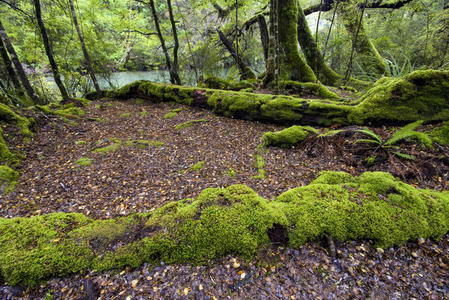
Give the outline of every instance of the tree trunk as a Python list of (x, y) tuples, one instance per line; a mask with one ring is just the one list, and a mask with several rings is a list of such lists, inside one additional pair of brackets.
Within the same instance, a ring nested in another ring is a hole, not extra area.
[(248, 79), (252, 79), (256, 77), (254, 73), (251, 70), (243, 61), (237, 53), (233, 47), (232, 44), (220, 30), (217, 30), (220, 40), (232, 56), (235, 62), (239, 69), (239, 71), (241, 75), (241, 79), (245, 80)]
[(270, 9), (270, 53), (267, 65), (267, 75), (265, 79), (265, 85), (274, 79), (276, 70), (275, 65), (275, 56), (274, 29), (273, 20), (277, 13), (279, 26), (279, 48), (280, 46), (279, 57), (280, 66), (279, 75), (279, 80), (291, 80), (305, 82), (312, 82), (316, 81), (316, 77), (311, 68), (304, 62), (299, 53), (298, 46), (297, 26), (298, 14), (298, 6), (297, 0), (270, 0), (279, 2), (278, 8), (279, 12), (275, 12), (272, 5)]
[(65, 87), (61, 80), (57, 64), (54, 58), (52, 49), (49, 40), (42, 18), (40, 0), (34, 0), (34, 4), (36, 17), (41, 34), (46, 53), (50, 64), (54, 79), (60, 91), (61, 95), (64, 100), (69, 99), (69, 96)]
[(101, 90), (98, 83), (90, 58), (89, 54), (86, 47), (84, 37), (80, 27), (78, 21), (75, 10), (73, 0), (69, 0), (72, 17), (74, 25), (77, 31), (78, 36), (81, 44), (83, 54), (86, 61), (87, 69), (88, 72), (92, 80), (95, 89), (98, 95), (101, 95)]
[(19, 59), (11, 42), (0, 19), (0, 37), (3, 41), (4, 44), (10, 55), (12, 61), (20, 79), (25, 90), (28, 95), (31, 99), (33, 103), (38, 104), (43, 104), (43, 102), (36, 96), (35, 92), (28, 79), (23, 68)]
[(0, 41), (0, 54), (4, 63), (8, 76), (9, 80), (10, 79), (15, 90), (19, 91), (23, 93), (20, 83), (11, 61), (8, 55), (8, 53), (2, 40), (1, 38)]
[(257, 16), (257, 20), (259, 27), (261, 38), (261, 40), (264, 52), (265, 63), (267, 63), (268, 59), (269, 49), (269, 35), (267, 25), (265, 19), (265, 17), (261, 14)]
[(176, 24), (174, 19), (172, 7), (171, 0), (167, 0), (167, 3), (169, 12), (169, 16), (172, 29), (173, 38), (174, 38), (173, 60), (172, 68), (169, 72), (174, 74), (170, 75), (174, 78), (176, 84), (181, 85), (181, 80), (179, 74), (178, 52), (179, 48), (179, 42), (177, 33)]
[(158, 37), (160, 41), (163, 52), (166, 60), (167, 68), (169, 69), (170, 77), (170, 81), (173, 85), (174, 84), (176, 83), (176, 79), (172, 71), (172, 63), (169, 55), (168, 50), (165, 44), (165, 42), (159, 23), (159, 19), (155, 8), (154, 1), (155, 0), (150, 0), (150, 2), (149, 2), (152, 14)]
[(313, 37), (309, 27), (303, 11), (300, 5), (298, 5), (298, 37), (299, 43), (304, 54), (306, 58), (308, 65), (312, 68), (316, 75), (322, 82), (326, 84), (333, 85), (340, 77), (336, 72), (331, 69), (325, 64), (323, 55), (321, 53), (318, 48), (316, 41)]
[(349, 3), (344, 5), (340, 5), (339, 11), (339, 15), (346, 29), (350, 35), (353, 42), (355, 42), (354, 48), (358, 55), (358, 61), (366, 73), (379, 76), (385, 73), (386, 69), (386, 65), (383, 59), (369, 38), (364, 29), (363, 23), (360, 25), (360, 14), (357, 8)]

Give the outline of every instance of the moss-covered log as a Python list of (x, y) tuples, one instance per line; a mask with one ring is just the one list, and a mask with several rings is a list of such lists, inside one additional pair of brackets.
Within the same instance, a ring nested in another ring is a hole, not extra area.
[(449, 71), (443, 71), (427, 70), (414, 72), (403, 78), (384, 78), (380, 80), (362, 97), (354, 103), (335, 99), (304, 99), (290, 96), (259, 94), (179, 86), (155, 83), (147, 81), (138, 81), (117, 90), (107, 92), (104, 96), (118, 99), (141, 98), (153, 102), (172, 101), (187, 105), (211, 109), (216, 113), (230, 117), (251, 120), (258, 120), (276, 123), (291, 124), (329, 125), (338, 123), (346, 125), (375, 123), (380, 124), (387, 122), (402, 124), (420, 120), (429, 120), (436, 121), (449, 119), (449, 96), (447, 92), (449, 85)]
[(266, 200), (244, 185), (236, 185), (226, 188), (206, 189), (195, 199), (187, 199), (170, 203), (150, 213), (105, 220), (92, 220), (81, 214), (58, 213), (27, 218), (0, 219), (0, 270), (2, 278), (10, 285), (24, 284), (34, 285), (52, 276), (59, 276), (91, 269), (100, 271), (128, 266), (136, 267), (146, 262), (187, 262), (202, 263), (210, 259), (230, 254), (251, 257), (258, 249), (271, 243), (269, 229), (275, 227), (285, 227), (285, 240), (290, 247), (297, 247), (309, 241), (316, 241), (328, 235), (342, 240), (355, 239), (373, 240), (378, 247), (387, 247), (420, 238), (441, 238), (449, 229), (449, 193), (417, 189), (395, 179), (389, 174), (368, 172), (356, 178), (342, 172), (325, 172), (309, 185), (290, 190), (271, 201)]

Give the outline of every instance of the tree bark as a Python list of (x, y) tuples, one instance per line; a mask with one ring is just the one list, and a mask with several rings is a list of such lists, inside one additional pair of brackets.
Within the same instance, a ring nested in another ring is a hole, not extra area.
[(313, 37), (309, 27), (303, 11), (300, 5), (298, 5), (298, 40), (302, 50), (306, 58), (308, 65), (312, 68), (316, 75), (322, 82), (326, 84), (333, 85), (340, 77), (337, 73), (328, 67), (325, 63), (324, 58), (322, 54), (319, 50), (316, 41)]
[(181, 80), (179, 74), (178, 52), (179, 48), (179, 42), (177, 33), (176, 24), (174, 19), (172, 6), (171, 1), (172, 0), (167, 0), (167, 3), (169, 12), (169, 16), (172, 29), (173, 38), (174, 38), (173, 60), (172, 69), (169, 71), (171, 72), (176, 84), (181, 85)]
[(8, 55), (8, 53), (2, 40), (1, 38), (0, 41), (0, 54), (4, 63), (8, 76), (9, 80), (10, 79), (15, 90), (22, 92), (23, 92), (20, 83), (19, 79), (14, 69), (11, 61)]
[(161, 45), (166, 61), (167, 68), (169, 69), (170, 77), (170, 81), (173, 85), (174, 84), (176, 83), (176, 79), (173, 75), (172, 68), (172, 63), (165, 42), (159, 23), (159, 19), (155, 8), (154, 1), (155, 0), (150, 0), (149, 5), (150, 3), (150, 8), (152, 13), (154, 22), (159, 40), (160, 40)]
[[(298, 14), (298, 5), (297, 0), (270, 0), (273, 1), (279, 1), (278, 7), (279, 11), (277, 13), (279, 22), (279, 45), (280, 49), (279, 58), (280, 63), (279, 78), (281, 80), (289, 80), (305, 82), (312, 82), (316, 81), (316, 77), (312, 70), (304, 61), (299, 54), (298, 45), (298, 30), (297, 26)], [(274, 79), (275, 75), (274, 46), (274, 41), (273, 37), (275, 33), (274, 31), (273, 20), (276, 12), (274, 12), (272, 6), (270, 9), (270, 53), (267, 65), (267, 75), (265, 79), (265, 85)]]
[(364, 29), (363, 23), (360, 23), (360, 15), (357, 8), (350, 4), (346, 4), (344, 5), (340, 5), (339, 14), (347, 31), (350, 35), (359, 59), (358, 60), (361, 66), (366, 73), (379, 76), (385, 73), (386, 69), (386, 65), (383, 59), (369, 38)]
[(19, 77), (26, 92), (31, 99), (33, 103), (38, 104), (43, 104), (43, 102), (37, 97), (35, 92), (28, 79), (19, 59), (11, 42), (0, 19), (0, 37), (3, 41), (4, 44), (10, 55), (12, 61)]
[[(414, 0), (401, 0), (394, 3), (383, 3), (383, 0), (379, 0), (360, 6), (364, 6), (364, 8), (371, 8), (373, 9), (378, 8), (382, 8), (397, 9), (402, 7)], [(322, 5), (320, 6), (319, 4), (311, 6), (305, 9), (304, 8), (304, 13), (306, 16), (313, 13), (320, 11), (325, 12), (329, 11), (333, 8), (333, 4), (336, 0), (324, 0)], [(346, 0), (340, 0), (338, 1), (342, 3), (345, 2), (349, 2)]]
[(77, 31), (77, 32), (80, 42), (83, 54), (86, 61), (87, 69), (88, 72), (92, 80), (95, 89), (98, 95), (101, 95), (101, 90), (98, 83), (91, 61), (89, 54), (86, 47), (84, 37), (80, 27), (78, 21), (74, 6), (73, 0), (69, 0), (72, 17), (74, 25)]
[(259, 27), (264, 54), (265, 62), (266, 64), (268, 60), (269, 48), (269, 37), (268, 28), (265, 19), (265, 17), (261, 14), (257, 16), (257, 20)]
[(226, 48), (230, 53), (234, 60), (238, 68), (241, 75), (241, 79), (245, 80), (248, 79), (252, 79), (256, 77), (254, 73), (251, 70), (243, 61), (237, 53), (233, 47), (232, 44), (220, 30), (216, 30), (219, 35), (220, 40)]
[(60, 91), (61, 95), (64, 100), (69, 99), (69, 96), (65, 87), (61, 80), (57, 64), (54, 58), (53, 53), (42, 17), (41, 9), (40, 0), (34, 0), (34, 4), (36, 17), (41, 34), (46, 53), (50, 64), (54, 79)]

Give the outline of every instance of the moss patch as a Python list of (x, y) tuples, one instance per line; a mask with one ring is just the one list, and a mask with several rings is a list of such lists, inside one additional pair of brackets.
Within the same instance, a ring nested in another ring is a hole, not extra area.
[[(108, 139), (104, 142), (109, 142), (110, 144), (104, 147), (98, 148), (91, 151), (94, 153), (99, 153), (104, 154), (116, 151), (122, 146), (122, 141), (119, 140), (119, 139), (111, 138), (113, 139)], [(99, 144), (101, 144), (105, 141), (100, 141), (96, 143)]]
[(307, 242), (321, 239), (328, 235), (340, 240), (357, 239), (373, 240), (378, 247), (388, 247), (421, 237), (439, 239), (449, 230), (449, 193), (417, 189), (394, 178), (389, 173), (367, 172), (356, 178), (344, 172), (325, 172), (309, 185), (287, 191), (271, 202), (261, 197), (244, 185), (234, 185), (227, 188), (206, 189), (195, 199), (187, 199), (169, 203), (148, 214), (142, 214), (106, 220), (92, 220), (80, 214), (59, 213), (27, 218), (0, 219), (0, 272), (7, 284), (14, 285), (20, 284), (35, 285), (52, 276), (61, 276), (90, 269), (104, 270), (128, 266), (136, 267), (146, 262), (205, 262), (210, 259), (230, 254), (251, 257), (260, 248), (270, 244), (268, 230), (276, 226), (286, 228), (290, 247), (297, 247)]
[(20, 174), (16, 171), (7, 166), (3, 165), (4, 166), (0, 166), (0, 193), (7, 193), (13, 191), (16, 184), (17, 184), (17, 180)]
[(295, 126), (290, 127), (278, 132), (268, 132), (263, 135), (262, 140), (262, 144), (265, 146), (275, 146), (282, 147), (286, 148), (291, 147), (306, 139), (310, 132), (317, 133), (319, 132), (312, 127), (308, 126), (299, 126), (295, 125)]
[(77, 165), (81, 167), (89, 166), (93, 164), (93, 159), (89, 158), (82, 158), (78, 159), (75, 163)]
[(153, 147), (162, 147), (165, 145), (164, 143), (160, 141), (142, 140), (128, 140), (125, 145), (129, 147), (134, 146), (140, 149), (147, 149)]
[(435, 128), (429, 133), (433, 141), (441, 145), (449, 145), (449, 122), (445, 122), (440, 126)]
[(164, 115), (164, 119), (169, 119), (174, 117), (178, 115), (178, 113), (183, 109), (174, 109), (172, 110), (168, 113)]
[(187, 128), (192, 126), (198, 123), (208, 122), (208, 120), (204, 119), (199, 119), (197, 120), (193, 120), (183, 123), (176, 125), (174, 129), (177, 130), (179, 130)]

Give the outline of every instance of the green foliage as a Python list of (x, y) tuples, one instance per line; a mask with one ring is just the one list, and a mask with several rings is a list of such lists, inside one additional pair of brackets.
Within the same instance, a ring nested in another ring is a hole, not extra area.
[(398, 63), (391, 53), (387, 52), (389, 55), (391, 59), (385, 59), (386, 63), (386, 72), (384, 75), (388, 77), (403, 77), (409, 74), (415, 70), (414, 65), (413, 65), (408, 57), (404, 56), (404, 61), (402, 65), (402, 66)]
[(164, 115), (164, 119), (169, 119), (174, 117), (178, 115), (178, 113), (183, 109), (178, 108), (180, 109), (174, 109), (172, 110), (168, 113)]
[(431, 131), (429, 133), (433, 141), (441, 145), (449, 145), (449, 122), (444, 122), (439, 126), (435, 128)]
[(378, 135), (371, 130), (367, 128), (355, 131), (369, 137), (369, 139), (359, 139), (354, 142), (357, 143), (374, 144), (374, 149), (373, 156), (369, 157), (367, 161), (370, 164), (374, 162), (375, 157), (375, 153), (378, 149), (382, 149), (388, 151), (397, 156), (406, 159), (413, 160), (414, 156), (399, 152), (400, 147), (395, 145), (398, 143), (407, 139), (416, 141), (426, 147), (432, 147), (432, 141), (427, 133), (420, 132), (413, 130), (421, 125), (424, 121), (418, 121), (407, 125), (399, 129), (392, 134), (388, 139), (384, 140)]

